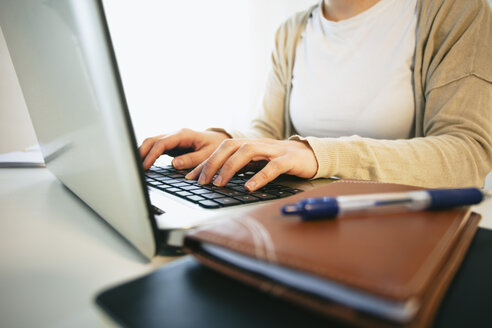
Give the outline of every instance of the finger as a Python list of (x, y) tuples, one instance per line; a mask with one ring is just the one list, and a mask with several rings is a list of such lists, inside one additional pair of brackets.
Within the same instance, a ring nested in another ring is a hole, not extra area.
[(145, 157), (154, 144), (156, 140), (163, 137), (165, 135), (161, 135), (157, 136), (148, 138), (145, 139), (142, 144), (139, 148), (140, 155), (143, 159)]
[(196, 180), (198, 179), (203, 168), (205, 162), (203, 162), (198, 165), (184, 177), (188, 180)]
[(185, 154), (174, 158), (172, 164), (175, 168), (180, 169), (187, 169), (196, 167), (199, 164), (206, 160), (212, 151), (212, 147), (206, 147), (201, 150)]
[(242, 142), (241, 140), (231, 139), (227, 139), (221, 143), (221, 144), (203, 164), (200, 174), (198, 178), (198, 181), (201, 185), (210, 183), (212, 179), (217, 172), (222, 166), (227, 159), (239, 148)]
[(290, 168), (290, 164), (286, 157), (279, 157), (272, 160), (261, 170), (257, 173), (245, 184), (245, 188), (250, 191), (254, 191), (264, 186), (268, 183), (272, 181), (276, 178), (281, 174), (286, 173)]
[(178, 147), (183, 148), (187, 148), (191, 146), (191, 143), (189, 139), (185, 137), (181, 134), (173, 134), (168, 136), (163, 137), (154, 142), (151, 148), (146, 155), (143, 164), (145, 170), (149, 169), (152, 165), (166, 150), (173, 149)]
[(222, 166), (218, 175), (214, 181), (214, 184), (218, 186), (223, 186), (239, 171), (250, 163), (254, 159), (259, 159), (268, 158), (275, 155), (275, 151), (270, 145), (266, 145), (262, 143), (246, 143), (241, 145), (238, 150), (227, 159)]

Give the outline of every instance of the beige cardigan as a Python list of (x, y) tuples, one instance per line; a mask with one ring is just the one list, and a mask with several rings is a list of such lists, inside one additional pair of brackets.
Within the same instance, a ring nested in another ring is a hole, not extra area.
[(336, 175), (343, 178), (355, 178), (433, 187), (482, 186), (486, 175), (492, 168), (492, 15), (486, 0), (417, 0), (418, 19), (413, 81), (415, 100), (415, 119), (412, 138), (403, 140), (383, 140), (352, 136), (336, 138), (301, 137), (296, 135), (289, 116), (289, 105), (293, 67), (297, 43), (309, 17), (316, 6), (295, 15), (282, 24), (276, 34), (275, 46), (272, 56), (273, 67), (267, 79), (266, 88), (257, 117), (253, 120), (249, 131), (227, 131), (233, 138), (264, 138), (306, 140), (314, 151), (318, 164), (316, 178)]

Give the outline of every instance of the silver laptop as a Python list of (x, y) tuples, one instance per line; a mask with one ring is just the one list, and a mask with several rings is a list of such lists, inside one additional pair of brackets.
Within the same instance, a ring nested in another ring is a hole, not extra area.
[(183, 182), (179, 177), (185, 172), (175, 171), (164, 163), (148, 172), (143, 171), (110, 37), (101, 0), (0, 0), (0, 23), (47, 167), (63, 184), (111, 225), (143, 254), (150, 259), (160, 250), (179, 250), (185, 232), (189, 229), (238, 212), (267, 201), (307, 189), (330, 180), (307, 181), (291, 177), (282, 177), (268, 188), (255, 195), (240, 194), (245, 176), (239, 176), (225, 189), (202, 190), (199, 185), (191, 181)]

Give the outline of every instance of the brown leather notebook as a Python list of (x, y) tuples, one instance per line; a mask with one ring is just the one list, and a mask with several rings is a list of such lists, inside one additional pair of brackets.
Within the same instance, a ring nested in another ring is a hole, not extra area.
[(225, 274), (270, 293), (352, 325), (371, 327), (424, 327), (430, 325), (441, 299), (464, 256), (477, 228), (480, 216), (471, 212), (469, 206), (445, 211), (425, 211), (390, 214), (365, 214), (334, 219), (305, 222), (296, 217), (281, 215), (281, 205), (297, 202), (301, 198), (417, 190), (421, 188), (402, 185), (353, 180), (341, 180), (331, 184), (254, 208), (245, 214), (225, 218), (216, 224), (192, 231), (185, 237), (185, 249), (205, 264)]

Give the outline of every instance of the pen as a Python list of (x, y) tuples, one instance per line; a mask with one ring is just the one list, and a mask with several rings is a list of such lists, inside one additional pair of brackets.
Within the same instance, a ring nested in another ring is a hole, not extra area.
[(320, 219), (331, 219), (340, 216), (353, 213), (360, 213), (380, 211), (405, 211), (436, 210), (447, 209), (460, 206), (477, 204), (486, 198), (492, 197), (492, 192), (483, 190), (476, 188), (464, 188), (460, 189), (435, 189), (406, 192), (383, 193), (314, 198), (303, 199), (294, 204), (288, 204), (282, 207), (282, 213), (286, 215), (299, 215), (301, 219), (306, 221)]

